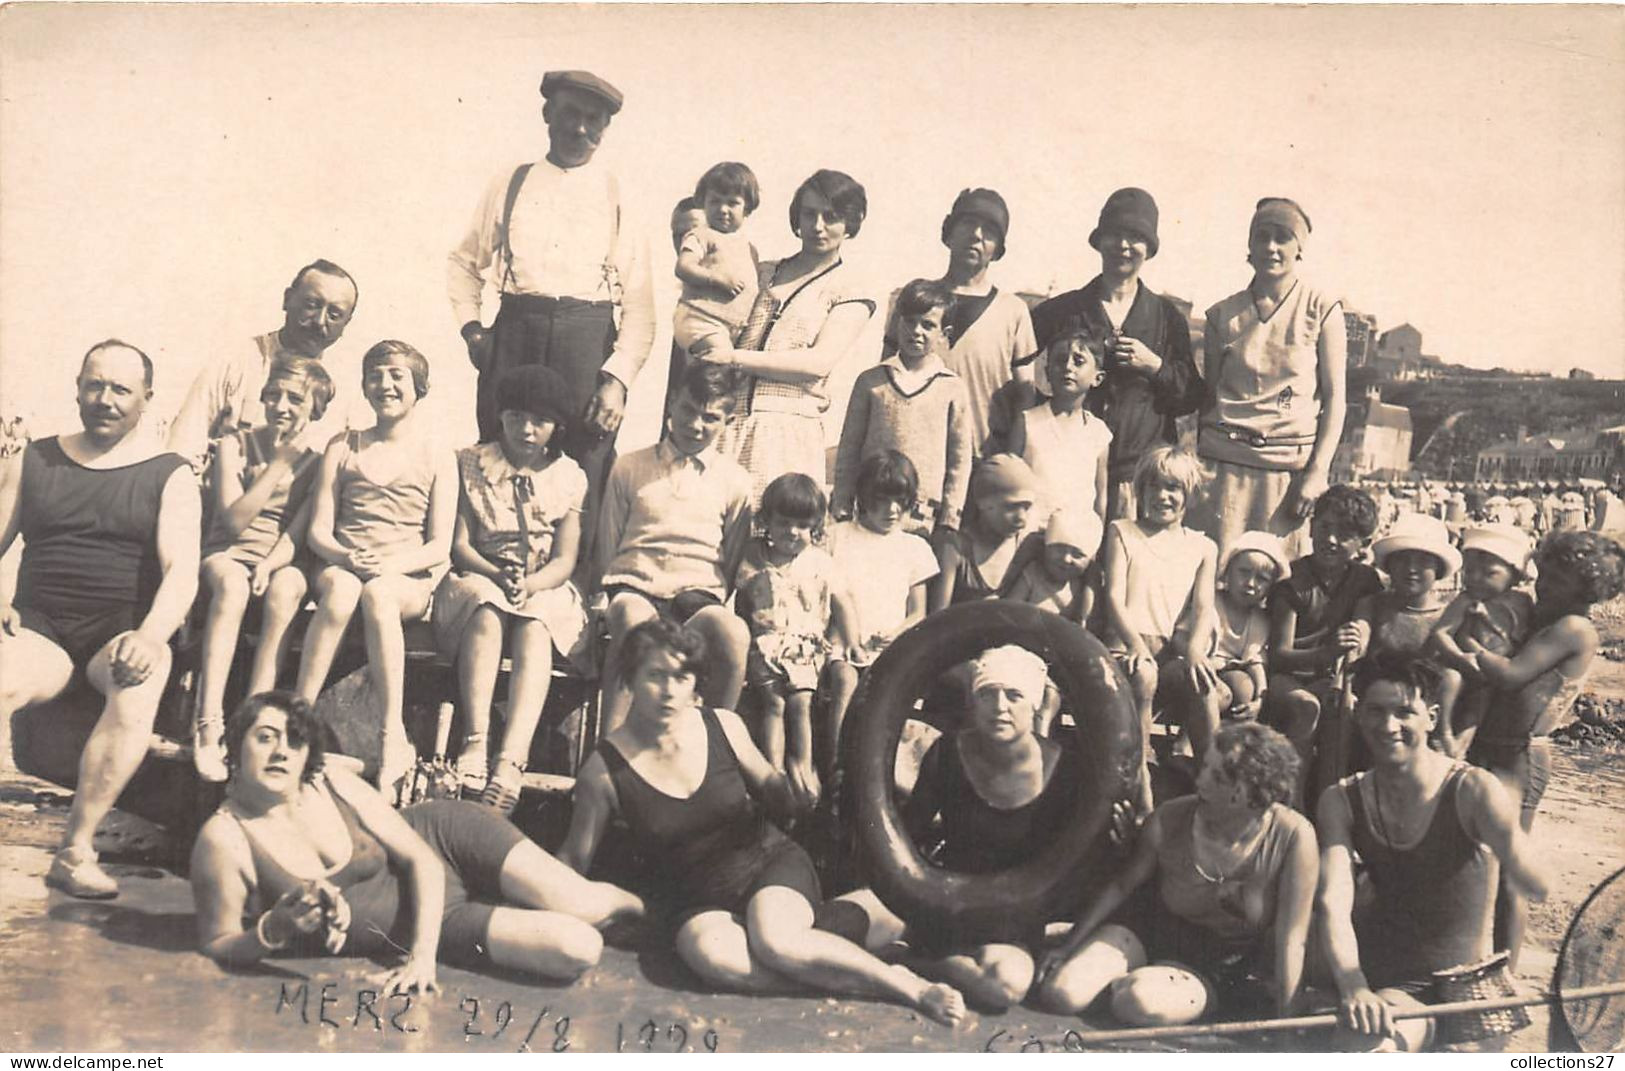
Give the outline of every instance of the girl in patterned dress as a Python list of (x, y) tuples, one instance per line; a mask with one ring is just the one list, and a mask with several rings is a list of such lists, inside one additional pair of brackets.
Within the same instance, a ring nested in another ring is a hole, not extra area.
[[(585, 622), (582, 600), (570, 579), (578, 557), (587, 477), (578, 465), (562, 453), (569, 417), (562, 381), (550, 368), (532, 364), (504, 371), (497, 384), (503, 434), (497, 441), (469, 447), (457, 453), (461, 492), (451, 552), (454, 568), (437, 589), (432, 615), (438, 646), (454, 659), (466, 733), (457, 765), (465, 793), (508, 814), (517, 802), (522, 775), (549, 688), (554, 649), (567, 656), (580, 645)], [(487, 771), (487, 732), (505, 636), (511, 660), (507, 719), (494, 769)]]
[(820, 538), (827, 504), (823, 491), (809, 476), (789, 472), (772, 481), (765, 490), (758, 518), (762, 534), (748, 545), (736, 579), (736, 610), (746, 621), (752, 634), (745, 679), (760, 709), (759, 735), (765, 756), (775, 768), (786, 771), (796, 801), (807, 808), (817, 802), (822, 787), (814, 766), (811, 726), (811, 703), (830, 652), (832, 632), (842, 653), (855, 645), (852, 627), (855, 617), (831, 556), (813, 543)]

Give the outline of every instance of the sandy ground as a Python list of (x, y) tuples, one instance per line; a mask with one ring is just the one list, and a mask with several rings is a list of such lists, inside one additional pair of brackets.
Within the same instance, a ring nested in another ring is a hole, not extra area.
[[(1019, 1008), (1002, 1015), (970, 1015), (956, 1030), (940, 1027), (903, 1008), (858, 1001), (820, 998), (751, 998), (703, 992), (669, 953), (632, 947), (610, 947), (600, 967), (573, 986), (559, 987), (441, 968), (442, 993), (428, 1000), (373, 1000), (366, 991), (375, 965), (356, 960), (282, 960), (254, 971), (226, 972), (193, 952), (190, 887), (174, 871), (179, 849), (154, 827), (122, 815), (101, 836), (99, 846), (125, 890), (114, 902), (82, 903), (45, 890), (42, 879), (66, 815), (67, 793), (41, 781), (11, 772), (0, 776), (0, 1048), (13, 1052), (266, 1050), (510, 1052), (568, 1047), (575, 1051), (779, 1050), (788, 1051), (1011, 1051), (1068, 1046), (1067, 1031), (1097, 1026)], [(1556, 776), (1535, 828), (1537, 844), (1555, 880), (1552, 899), (1535, 908), (1523, 971), (1526, 984), (1545, 985), (1568, 921), (1590, 889), (1625, 863), (1625, 755), (1560, 750)], [(1590, 690), (1601, 696), (1625, 696), (1625, 663), (1599, 659)], [(1317, 1049), (1326, 1035), (1252, 1036), (1236, 1048)], [(1545, 1014), (1537, 1009), (1535, 1024), (1506, 1043), (1514, 1051), (1542, 1051), (1546, 1045)], [(1625, 620), (1606, 626), (1614, 641), (1625, 635)]]

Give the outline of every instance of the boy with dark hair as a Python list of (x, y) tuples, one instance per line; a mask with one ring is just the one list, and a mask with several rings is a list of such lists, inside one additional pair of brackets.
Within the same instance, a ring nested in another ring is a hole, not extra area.
[(1353, 619), (1358, 600), (1385, 588), (1375, 568), (1360, 559), (1377, 528), (1377, 503), (1364, 491), (1341, 483), (1328, 489), (1316, 502), (1310, 524), (1311, 553), (1292, 561), (1288, 577), (1278, 581), (1270, 593), (1271, 635), (1269, 647), (1269, 682), (1264, 719), (1291, 739), (1304, 760), (1300, 775), (1306, 781), (1312, 766), (1315, 735), (1322, 707), (1331, 698), (1327, 684), (1343, 651), (1338, 642), (1338, 629)]
[[(1547, 894), (1545, 877), (1535, 865), (1512, 798), (1489, 772), (1455, 761), (1427, 745), (1439, 714), (1429, 691), (1432, 674), (1409, 654), (1387, 649), (1362, 662), (1354, 677), (1354, 722), (1371, 756), (1371, 768), (1328, 787), (1319, 799), (1316, 823), (1322, 854), (1318, 909), (1325, 958), (1338, 993), (1341, 1030), (1333, 1043), (1343, 1048), (1419, 1051), (1433, 1042), (1433, 1019), (1394, 1020), (1393, 1012), (1439, 1001), (1433, 973), (1486, 960), (1494, 946), (1493, 910), (1498, 878), (1520, 894), (1539, 900)], [(1356, 856), (1374, 895), (1356, 898)]]
[(706, 638), (709, 654), (702, 688), (708, 704), (734, 710), (740, 695), (749, 636), (744, 622), (724, 606), (751, 528), (751, 481), (744, 469), (712, 448), (718, 435), (732, 415), (736, 374), (728, 366), (696, 361), (688, 366), (674, 395), (665, 436), (659, 443), (619, 458), (610, 475), (598, 521), (595, 559), (600, 565), (600, 583), (606, 598), (605, 620), (610, 637), (602, 673), (601, 720), (605, 734), (623, 721), (631, 698), (620, 682), (621, 642), (631, 628), (658, 615), (692, 627)]
[(906, 528), (922, 535), (958, 528), (965, 502), (973, 456), (969, 400), (963, 381), (943, 363), (941, 355), (947, 344), (944, 325), (955, 304), (953, 293), (939, 283), (917, 278), (902, 289), (896, 303), (898, 352), (860, 374), (854, 384), (837, 451), (832, 509), (839, 519), (853, 515), (856, 474), (861, 461), (885, 450), (897, 450), (917, 468), (921, 498)]

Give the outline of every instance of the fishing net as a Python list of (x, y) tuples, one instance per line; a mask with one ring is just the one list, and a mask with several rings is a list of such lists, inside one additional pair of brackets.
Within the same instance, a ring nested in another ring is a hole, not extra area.
[(1549, 1048), (1554, 1051), (1610, 1052), (1625, 1051), (1625, 993), (1585, 998), (1568, 998), (1565, 993), (1581, 988), (1625, 980), (1625, 868), (1620, 869), (1595, 888), (1572, 920), (1562, 945), (1555, 972), (1553, 990), (1558, 1000), (1550, 1020)]

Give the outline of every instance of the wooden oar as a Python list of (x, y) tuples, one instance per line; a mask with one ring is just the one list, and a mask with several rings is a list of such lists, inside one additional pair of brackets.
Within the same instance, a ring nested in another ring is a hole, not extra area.
[[(1337, 1026), (1340, 1020), (1335, 1012), (1314, 1015), (1269, 1019), (1132, 1028), (1114, 1030), (1071, 1032), (1068, 1036), (1068, 1043), (1110, 1043), (1188, 1037), (1206, 1037), (1270, 1031), (1317, 1029)], [(1523, 996), (1451, 1002), (1428, 1006), (1390, 1010), (1390, 1018), (1396, 1020), (1427, 1018), (1529, 1006), (1546, 1003), (1574, 1001), (1625, 993), (1625, 981), (1565, 990), (1561, 995), (1547, 992)]]

